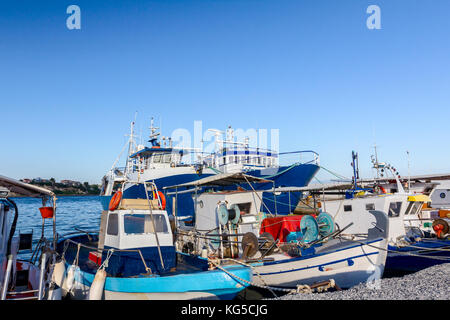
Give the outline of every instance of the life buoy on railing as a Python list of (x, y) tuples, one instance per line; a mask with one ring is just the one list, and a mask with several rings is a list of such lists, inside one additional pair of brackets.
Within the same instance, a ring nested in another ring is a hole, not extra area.
[(381, 186), (379, 186), (380, 189), (382, 193), (386, 194), (387, 193), (385, 189)]
[(154, 190), (153, 192), (153, 199), (155, 199), (159, 198), (161, 202), (161, 209), (164, 210), (165, 210), (166, 204), (166, 200), (164, 194), (160, 191), (158, 191), (158, 195), (157, 197)]
[(113, 196), (110, 201), (109, 205), (109, 209), (110, 211), (114, 211), (118, 207), (120, 202), (122, 198), (122, 193), (121, 191), (117, 191)]

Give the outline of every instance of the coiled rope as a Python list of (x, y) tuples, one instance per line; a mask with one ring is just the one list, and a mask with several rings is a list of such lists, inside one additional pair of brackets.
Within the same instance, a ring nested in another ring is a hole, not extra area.
[[(308, 285), (297, 285), (297, 288), (293, 289), (288, 289), (279, 287), (275, 287), (266, 285), (259, 285), (253, 282), (251, 282), (241, 278), (238, 276), (221, 267), (219, 264), (212, 260), (209, 260), (216, 268), (224, 272), (231, 277), (241, 282), (246, 283), (249, 285), (263, 289), (268, 289), (277, 297), (273, 291), (273, 290), (285, 292), (288, 294), (307, 293), (312, 293), (315, 289)], [(336, 286), (334, 279), (330, 279), (328, 284), (315, 288), (318, 292), (322, 292), (328, 290), (328, 289)], [(247, 265), (253, 272), (254, 268), (250, 265)], [(227, 260), (233, 260), (232, 258)], [(242, 264), (244, 263), (238, 262)]]

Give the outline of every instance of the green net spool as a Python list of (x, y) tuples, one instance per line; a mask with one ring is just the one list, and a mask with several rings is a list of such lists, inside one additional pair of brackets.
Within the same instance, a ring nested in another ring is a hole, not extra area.
[(333, 217), (328, 213), (326, 212), (321, 212), (316, 218), (319, 225), (319, 233), (321, 237), (325, 237), (329, 235), (335, 231), (335, 226)]
[(225, 226), (227, 224), (229, 217), (229, 213), (225, 203), (221, 203), (216, 207), (216, 211), (218, 222), (223, 226)]

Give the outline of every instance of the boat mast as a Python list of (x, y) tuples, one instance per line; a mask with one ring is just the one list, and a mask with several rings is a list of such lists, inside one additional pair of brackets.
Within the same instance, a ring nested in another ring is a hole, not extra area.
[(405, 152), (407, 153), (408, 165), (408, 193), (410, 190), (410, 154), (408, 150)]
[(377, 147), (375, 142), (374, 146), (375, 156), (375, 160), (374, 167), (376, 168), (377, 174), (377, 180), (380, 177), (379, 174), (378, 157), (377, 156)]
[(135, 144), (134, 139), (134, 127), (135, 121), (132, 121), (130, 127), (130, 131), (128, 145), (128, 150), (127, 154), (125, 170), (124, 174), (125, 174), (129, 171), (130, 163), (130, 157), (132, 153), (134, 153), (135, 148), (134, 147)]

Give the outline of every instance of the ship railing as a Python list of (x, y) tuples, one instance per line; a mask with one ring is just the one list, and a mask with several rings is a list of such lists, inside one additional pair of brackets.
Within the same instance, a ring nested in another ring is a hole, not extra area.
[(299, 150), (301, 151), (283, 152), (279, 153), (279, 165), (289, 165), (293, 163), (308, 164), (314, 164), (318, 166), (320, 165), (320, 157), (318, 153), (312, 150)]
[(65, 239), (64, 241), (64, 245), (63, 256), (64, 258), (65, 252), (68, 248), (69, 245), (71, 244), (82, 247), (86, 249), (91, 251), (95, 251), (102, 254), (105, 251), (110, 252), (111, 255), (118, 252), (133, 252), (137, 253), (141, 260), (147, 273), (149, 274), (153, 273), (152, 272), (151, 268), (148, 267), (146, 263), (143, 255), (140, 249), (119, 249), (113, 248), (115, 249), (107, 248), (102, 248), (90, 246), (79, 242), (77, 242), (71, 239)]

